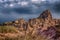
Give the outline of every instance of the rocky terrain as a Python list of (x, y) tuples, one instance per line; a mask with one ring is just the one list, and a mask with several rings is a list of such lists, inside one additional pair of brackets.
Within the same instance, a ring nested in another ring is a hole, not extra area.
[[(50, 11), (49, 10), (45, 10), (41, 15), (40, 13), (40, 16), (36, 18), (30, 19), (28, 20), (30, 21), (26, 21), (22, 18), (15, 21), (7, 22), (6, 22), (0, 25), (3, 26), (13, 26), (17, 28), (18, 31), (19, 29), (18, 33), (22, 36), (24, 36), (30, 33), (32, 36), (39, 35), (43, 36), (48, 37), (48, 40), (60, 40), (60, 19), (54, 19), (52, 16)], [(16, 33), (16, 35), (17, 35), (17, 34)], [(15, 36), (15, 35), (14, 34), (14, 36)]]

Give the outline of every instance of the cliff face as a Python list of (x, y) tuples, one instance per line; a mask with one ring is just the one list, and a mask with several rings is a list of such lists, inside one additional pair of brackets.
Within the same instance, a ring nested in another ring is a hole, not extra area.
[[(22, 18), (18, 20), (10, 22), (7, 22), (3, 24), (6, 25), (12, 25), (18, 28), (22, 33), (27, 33), (25, 34), (31, 33), (32, 35), (37, 34), (38, 35), (39, 34), (44, 35), (48, 36), (49, 34), (49, 36), (52, 35), (52, 37), (56, 36), (56, 32), (59, 36), (60, 34), (57, 33), (60, 33), (59, 28), (60, 30), (60, 19), (54, 19), (51, 14), (49, 10), (47, 10), (45, 11), (38, 17), (37, 18), (29, 19), (29, 21), (27, 22)], [(42, 33), (43, 33), (44, 34), (42, 34)], [(54, 35), (53, 36), (53, 34), (54, 34)]]

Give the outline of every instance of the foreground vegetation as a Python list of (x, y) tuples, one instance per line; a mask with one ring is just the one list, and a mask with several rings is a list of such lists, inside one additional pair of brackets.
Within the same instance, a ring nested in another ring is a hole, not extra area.
[(0, 37), (0, 40), (49, 40), (49, 38), (42, 36), (36, 36), (38, 35), (34, 36), (30, 35), (26, 35), (22, 37), (20, 36), (10, 38), (12, 37)]
[[(7, 36), (2, 35), (1, 37), (1, 33), (2, 34), (6, 33), (4, 34), (8, 33), (17, 33), (18, 30), (14, 27), (12, 26), (0, 26), (0, 40), (50, 40), (48, 38), (40, 35), (39, 36), (37, 35), (32, 36), (31, 33), (24, 35), (26, 36), (21, 36), (19, 35), (15, 37), (10, 37), (9, 35)], [(18, 34), (16, 34), (16, 35), (17, 35)]]
[(0, 33), (17, 33), (17, 29), (13, 26), (0, 26)]
[[(17, 35), (19, 33), (18, 32), (18, 31), (16, 27), (12, 26), (0, 26), (0, 34), (0, 40), (51, 40), (55, 40), (55, 39), (51, 38), (51, 39), (50, 38), (45, 36), (46, 35), (41, 36), (43, 35), (35, 35), (35, 33), (32, 37), (32, 33), (25, 34), (24, 36), (20, 36), (20, 34), (18, 35)], [(5, 34), (6, 34), (8, 33), (9, 33), (13, 34), (18, 36), (14, 37), (12, 37), (8, 35), (6, 37)], [(57, 40), (60, 40), (60, 38), (56, 39)], [(2, 35), (1, 34), (4, 34), (5, 35)], [(14, 33), (17, 33), (17, 34), (16, 34)]]

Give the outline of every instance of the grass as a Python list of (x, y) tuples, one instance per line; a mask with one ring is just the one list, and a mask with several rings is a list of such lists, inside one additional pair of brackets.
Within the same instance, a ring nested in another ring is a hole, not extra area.
[[(45, 37), (40, 35), (39, 36), (37, 35), (32, 36), (30, 32), (29, 34), (24, 35), (26, 36), (22, 36), (18, 35), (17, 37), (0, 37), (0, 40), (47, 40), (49, 39)], [(7, 32), (12, 33), (14, 33), (12, 32), (16, 33), (16, 28), (15, 27), (7, 26), (2, 26), (4, 27), (0, 27), (0, 33), (9, 33)]]
[[(0, 40), (49, 40), (48, 37), (43, 36), (39, 35), (36, 35), (32, 36), (30, 32), (29, 34), (24, 35), (26, 36), (22, 36), (18, 35), (17, 37), (12, 37), (8, 36), (4, 37), (0, 37)], [(0, 26), (0, 33), (17, 33), (18, 30), (13, 26)]]
[(14, 38), (15, 37), (11, 38), (7, 37), (3, 38), (0, 38), (0, 40), (47, 40), (49, 39), (42, 36), (38, 36), (34, 37), (30, 35), (27, 35), (23, 37), (18, 36)]
[(13, 26), (0, 26), (0, 33), (17, 33), (19, 31)]

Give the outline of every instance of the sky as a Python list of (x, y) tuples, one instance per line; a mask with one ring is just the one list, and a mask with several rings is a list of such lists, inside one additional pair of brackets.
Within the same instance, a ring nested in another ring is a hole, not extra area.
[(52, 15), (54, 16), (52, 17), (59, 19), (60, 17), (60, 0), (0, 0), (0, 23), (8, 21), (13, 21), (20, 18), (25, 18), (23, 19), (27, 20), (31, 18), (35, 18), (39, 16), (42, 12), (48, 9), (50, 10)]

